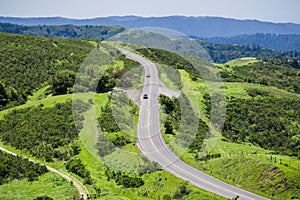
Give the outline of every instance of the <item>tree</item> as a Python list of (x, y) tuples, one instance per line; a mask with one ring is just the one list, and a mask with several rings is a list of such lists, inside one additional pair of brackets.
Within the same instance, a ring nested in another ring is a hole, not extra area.
[(180, 199), (185, 196), (189, 194), (190, 192), (191, 191), (187, 188), (187, 184), (185, 183), (181, 183), (183, 184), (180, 184), (178, 192), (177, 190), (173, 197), (175, 199)]
[(52, 87), (53, 93), (56, 95), (71, 93), (72, 91), (72, 87), (73, 87), (76, 75), (76, 73), (72, 71), (68, 70), (63, 70), (59, 72), (52, 78), (51, 77), (50, 83)]
[(166, 194), (164, 195), (163, 196), (163, 200), (170, 200), (173, 199), (169, 196), (171, 195)]
[(102, 76), (98, 83), (96, 91), (99, 93), (105, 93), (111, 91), (115, 87), (116, 83), (116, 79), (109, 76), (109, 75), (106, 74)]
[(45, 195), (41, 196), (40, 196), (34, 199), (35, 200), (52, 200), (54, 199)]
[(297, 60), (296, 59), (292, 59), (290, 63), (290, 67), (291, 66), (298, 69), (300, 68), (300, 66)]
[(166, 122), (165, 120), (164, 128), (165, 126), (165, 132), (166, 134), (170, 134), (174, 135), (174, 130), (171, 119), (168, 115)]
[(6, 87), (1, 81), (0, 84), (0, 106), (5, 106), (8, 102), (7, 88)]

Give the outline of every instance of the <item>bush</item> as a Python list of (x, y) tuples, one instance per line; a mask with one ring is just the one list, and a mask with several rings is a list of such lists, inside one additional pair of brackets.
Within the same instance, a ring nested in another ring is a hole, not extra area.
[(300, 118), (300, 102), (299, 98), (271, 97), (256, 97), (249, 99), (232, 99), (228, 102), (227, 109), (227, 115), (225, 119), (223, 134), (225, 137), (235, 142), (250, 142), (258, 145), (266, 149), (274, 150), (275, 152), (289, 155), (300, 156), (300, 142), (299, 138)]
[(33, 90), (41, 88), (43, 84), (47, 83), (52, 76), (63, 70), (69, 70), (75, 72), (77, 72), (86, 55), (95, 47), (87, 41), (82, 40), (58, 39), (35, 37), (24, 35), (16, 35), (4, 33), (0, 33), (0, 69), (1, 67), (0, 79), (5, 85), (9, 85), (17, 90), (19, 104), (24, 103), (28, 95), (31, 95)]
[(105, 173), (108, 179), (108, 180), (113, 179), (118, 185), (122, 185), (127, 188), (136, 188), (140, 187), (145, 184), (144, 183), (143, 179), (137, 175), (132, 176), (132, 175), (127, 174), (123, 172), (117, 171), (113, 171), (109, 169), (107, 169)]
[(52, 90), (55, 95), (59, 95), (63, 94), (72, 93), (72, 91), (76, 75), (76, 73), (72, 71), (68, 70), (64, 70), (60, 71), (54, 76), (50, 79), (50, 83), (52, 88)]
[(4, 152), (0, 151), (0, 185), (3, 184), (10, 182), (11, 180), (18, 179), (23, 179), (27, 177), (28, 181), (32, 181), (37, 180), (39, 176), (48, 172), (47, 168), (46, 167), (39, 164), (35, 163), (32, 162), (27, 159), (16, 156), (11, 155)]
[(35, 200), (54, 200), (54, 199), (45, 195), (41, 196), (40, 196), (34, 199)]
[(70, 160), (66, 163), (66, 169), (71, 172), (78, 175), (79, 176), (83, 178), (84, 178), (85, 183), (90, 184), (90, 185), (93, 184), (92, 178), (91, 177), (89, 171), (86, 170), (85, 166), (84, 166), (79, 158), (74, 158)]
[[(72, 102), (69, 101), (65, 103), (60, 103), (51, 108), (45, 108), (41, 105), (36, 107), (32, 107), (18, 110), (13, 110), (10, 114), (5, 115), (4, 120), (0, 120), (0, 139), (6, 144), (13, 146), (18, 149), (24, 150), (40, 158), (44, 158), (48, 161), (52, 161), (52, 158), (57, 158), (61, 160), (65, 160), (74, 155), (79, 153), (77, 142), (79, 130), (75, 125), (72, 110)], [(77, 102), (78, 107), (75, 105), (73, 110), (79, 127), (82, 127), (82, 118), (76, 117), (78, 112), (83, 112), (89, 107), (83, 102)]]

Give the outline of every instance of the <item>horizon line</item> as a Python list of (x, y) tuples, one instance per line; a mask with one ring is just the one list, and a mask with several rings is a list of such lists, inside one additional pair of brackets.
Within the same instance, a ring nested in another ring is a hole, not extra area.
[(158, 18), (177, 17), (196, 18), (206, 18), (204, 17), (211, 18), (219, 18), (235, 20), (240, 21), (256, 21), (269, 23), (280, 24), (295, 24), (300, 25), (300, 22), (292, 22), (288, 21), (286, 22), (270, 21), (254, 18), (237, 18), (224, 16), (208, 15), (161, 15), (162, 16), (156, 15), (157, 16), (151, 15), (147, 16), (135, 15), (127, 14), (129, 15), (116, 15), (102, 16), (98, 16), (90, 17), (80, 18), (65, 16), (54, 15), (50, 16), (18, 16), (4, 15), (0, 15), (0, 17), (10, 18), (33, 19), (44, 18), (42, 19), (51, 18), (59, 18), (73, 20), (91, 20), (100, 18), (123, 17), (129, 17), (148, 18)]

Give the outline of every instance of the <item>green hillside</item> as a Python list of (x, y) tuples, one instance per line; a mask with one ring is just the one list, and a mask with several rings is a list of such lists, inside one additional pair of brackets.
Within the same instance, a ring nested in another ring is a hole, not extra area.
[[(143, 72), (138, 63), (119, 55), (113, 43), (79, 39), (57, 39), (0, 33), (1, 68), (0, 83), (0, 145), (12, 151), (58, 169), (77, 178), (87, 189), (95, 199), (224, 199), (218, 196), (204, 191), (160, 169), (157, 164), (149, 161), (140, 153), (135, 143), (135, 138), (139, 109), (137, 105), (126, 96), (128, 91), (142, 88)], [(300, 157), (299, 123), (300, 109), (300, 71), (298, 61), (281, 57), (269, 58), (256, 58), (250, 57), (233, 60), (225, 64), (214, 65), (194, 57), (184, 57), (169, 51), (141, 46), (136, 52), (155, 62), (159, 71), (159, 76), (165, 85), (182, 93), (178, 99), (160, 95), (162, 131), (165, 141), (174, 152), (187, 163), (221, 180), (273, 199), (298, 199), (300, 195), (299, 175)], [(6, 199), (12, 193), (11, 199), (31, 199), (45, 195), (57, 200), (78, 195), (75, 188), (69, 183), (57, 175), (46, 171), (39, 165), (28, 164), (26, 160), (16, 157), (16, 163), (22, 163), (21, 173), (15, 173), (19, 168), (14, 164), (12, 170), (8, 170), (8, 161), (13, 158), (0, 159), (0, 199)], [(211, 116), (213, 104), (226, 105), (226, 115), (220, 112), (216, 119)], [(215, 123), (224, 116), (224, 125), (220, 132)], [(75, 79), (81, 84), (73, 88)], [(117, 44), (130, 49), (131, 45)], [(72, 96), (73, 90), (82, 92)], [(77, 73), (81, 65), (87, 66)], [(224, 92), (224, 100), (218, 92)], [(101, 54), (105, 60), (98, 61)], [(3, 158), (10, 157), (0, 152)], [(39, 190), (39, 184), (44, 191)], [(90, 60), (85, 60), (88, 55)]]
[(0, 33), (0, 57), (1, 61), (0, 65), (1, 69), (0, 80), (0, 90), (1, 94), (0, 107), (18, 105), (25, 102), (28, 96), (32, 94), (36, 90), (41, 88), (44, 86), (49, 84), (50, 77), (63, 70), (69, 70), (75, 72), (78, 70), (84, 59), (87, 55), (94, 47), (95, 43), (84, 40), (56, 39), (37, 37), (32, 37), (24, 35), (16, 35), (4, 33)]
[(273, 86), (290, 92), (299, 94), (300, 90), (299, 64), (295, 59), (287, 59), (280, 57), (276, 57), (272, 59), (263, 58), (259, 59), (252, 63), (251, 59), (238, 60), (232, 61), (224, 65), (219, 65), (221, 74), (224, 81), (229, 82), (243, 82), (254, 83), (263, 85), (268, 86)]
[[(237, 59), (222, 65), (217, 65), (225, 85), (204, 82), (210, 80), (210, 76), (204, 76), (205, 80), (198, 76), (194, 76), (195, 70), (190, 69), (194, 60), (179, 58), (176, 54), (150, 48), (147, 52), (143, 49), (137, 50), (155, 62), (167, 65), (180, 72), (181, 78), (180, 84), (168, 77), (174, 76), (175, 72), (165, 75), (162, 69), (160, 76), (167, 85), (180, 85), (184, 94), (188, 97), (195, 112), (199, 112), (200, 120), (205, 122), (214, 130), (213, 124), (209, 123), (211, 110), (211, 97), (216, 103), (219, 97), (209, 93), (209, 87), (220, 87), (226, 93), (226, 115), (222, 132), (215, 133), (213, 137), (206, 136), (199, 137), (186, 149), (178, 141), (182, 133), (177, 132), (178, 123), (175, 110), (164, 110), (166, 106), (172, 108), (172, 100), (168, 100), (169, 104), (163, 103), (164, 123), (160, 126), (164, 127), (164, 138), (169, 145), (184, 161), (201, 170), (224, 181), (274, 199), (297, 199), (300, 195), (299, 175), (300, 165), (299, 155), (300, 149), (299, 133), (300, 129), (299, 123), (300, 97), (298, 93), (300, 70), (293, 64), (294, 60), (285, 59), (278, 57), (271, 59), (245, 58)], [(207, 65), (201, 72), (216, 72), (211, 65)], [(194, 151), (195, 141), (200, 142), (197, 149), (203, 151)], [(165, 115), (171, 112), (171, 117)], [(201, 146), (201, 140), (206, 146)], [(206, 150), (207, 156), (202, 155)], [(206, 129), (199, 124), (202, 130)], [(180, 105), (180, 109), (186, 105)], [(221, 168), (218, 166), (226, 166)]]
[[(299, 163), (299, 149), (300, 145), (299, 140), (299, 103), (300, 97), (294, 90), (290, 90), (290, 86), (291, 82), (287, 82), (286, 79), (292, 80), (298, 78), (299, 69), (295, 69), (291, 67), (287, 66), (274, 65), (274, 62), (266, 62), (263, 64), (267, 68), (261, 68), (262, 72), (272, 77), (272, 84), (260, 84), (243, 81), (239, 77), (251, 77), (250, 75), (255, 74), (260, 77), (259, 73), (252, 73), (251, 70), (256, 68), (258, 60), (254, 62), (252, 58), (237, 60), (228, 63), (220, 69), (236, 75), (235, 79), (223, 79), (229, 81), (224, 83), (227, 101), (226, 104), (226, 116), (223, 130), (219, 138), (219, 142), (211, 149), (210, 155), (220, 155), (220, 158), (210, 159), (209, 157), (205, 159), (196, 155), (184, 155), (183, 159), (194, 166), (218, 178), (227, 182), (258, 193), (268, 196), (273, 199), (288, 199), (299, 198)], [(201, 116), (203, 120), (209, 120), (211, 104), (210, 98), (215, 96), (209, 96), (204, 83), (200, 80), (196, 81), (192, 81), (190, 76), (184, 71), (180, 71), (183, 83), (183, 91), (188, 94), (192, 103), (202, 110)], [(285, 74), (286, 78), (282, 80), (282, 76), (279, 77), (281, 69), (291, 73)], [(240, 72), (240, 68), (247, 68)], [(293, 82), (298, 85), (298, 80)], [(217, 166), (225, 166), (221, 168)]]
[[(223, 198), (199, 189), (167, 172), (158, 169), (156, 165), (142, 156), (135, 145), (135, 129), (137, 121), (138, 107), (123, 94), (110, 95), (113, 87), (120, 82), (125, 82), (118, 87), (130, 88), (135, 87), (140, 88), (142, 72), (137, 63), (123, 57), (109, 65), (96, 66), (96, 73), (102, 70), (107, 78), (101, 80), (105, 83), (97, 86), (97, 91), (101, 93), (90, 92), (90, 85), (80, 89), (86, 92), (73, 96), (71, 85), (75, 73), (91, 49), (96, 46), (96, 42), (85, 40), (53, 39), (20, 35), (3, 34), (1, 38), (3, 51), (2, 58), (9, 58), (12, 63), (4, 59), (1, 60), (1, 67), (9, 64), (10, 68), (3, 68), (6, 74), (1, 77), (2, 87), (1, 96), (3, 104), (0, 114), (0, 145), (20, 155), (26, 156), (71, 175), (79, 180), (88, 190), (93, 199), (171, 199), (175, 198), (190, 199), (223, 199)], [(0, 199), (33, 199), (38, 197), (47, 196), (54, 199), (69, 199), (73, 197), (79, 198), (78, 194), (72, 184), (51, 172), (40, 174), (38, 169), (33, 168), (31, 174), (26, 173), (21, 178), (17, 177), (6, 179), (4, 184), (0, 185)], [(116, 147), (106, 155), (100, 154), (101, 153), (103, 135)], [(112, 116), (110, 110), (116, 115), (120, 117), (118, 125), (123, 129), (111, 129), (112, 123), (108, 123)], [(107, 44), (100, 44), (104, 54), (109, 54), (110, 50)], [(14, 89), (16, 92), (15, 99), (7, 98)], [(22, 178), (33, 175), (33, 181)], [(102, 125), (103, 132), (96, 126), (98, 122)], [(82, 81), (85, 77), (81, 73), (78, 78)], [(24, 73), (18, 73), (19, 68), (24, 69)], [(13, 47), (12, 52), (7, 51), (9, 46)], [(136, 171), (138, 165), (143, 172)], [(125, 165), (119, 165), (122, 158)], [(31, 62), (36, 64), (31, 68)], [(0, 178), (4, 181), (2, 172)], [(24, 46), (24, 53), (20, 50)], [(25, 169), (31, 169), (25, 165)], [(12, 74), (17, 74), (13, 78)], [(35, 177), (36, 172), (39, 176)]]

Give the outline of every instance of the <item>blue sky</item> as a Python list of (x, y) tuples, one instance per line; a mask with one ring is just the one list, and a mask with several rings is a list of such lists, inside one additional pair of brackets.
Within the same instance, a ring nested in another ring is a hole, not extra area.
[(198, 16), (217, 16), (241, 19), (256, 19), (264, 21), (279, 22), (287, 22), (300, 23), (300, 0), (126, 0), (128, 1), (122, 0), (0, 0), (0, 16), (18, 16), (25, 17), (36, 16), (59, 16), (73, 18), (91, 18), (103, 16), (120, 16), (127, 15), (150, 16), (164, 16), (175, 15)]

